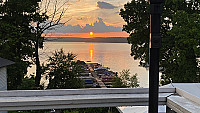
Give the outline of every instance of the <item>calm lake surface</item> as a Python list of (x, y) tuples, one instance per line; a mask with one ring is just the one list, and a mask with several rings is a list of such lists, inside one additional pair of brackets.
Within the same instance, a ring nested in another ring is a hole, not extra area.
[[(139, 60), (134, 60), (133, 57), (130, 56), (130, 45), (126, 43), (95, 43), (75, 42), (46, 42), (44, 43), (44, 47), (41, 51), (40, 49), (40, 58), (41, 62), (45, 62), (49, 55), (50, 57), (54, 51), (63, 48), (63, 49), (65, 53), (70, 52), (71, 52), (77, 55), (77, 59), (79, 60), (88, 61), (97, 62), (103, 65), (104, 66), (111, 68), (109, 69), (115, 72), (120, 72), (124, 69), (130, 69), (131, 75), (135, 74), (136, 72), (138, 75), (139, 80), (140, 84), (140, 87), (148, 87), (148, 70), (145, 68), (137, 66), (139, 65)], [(30, 69), (29, 70), (29, 74), (34, 72), (35, 67), (34, 66)]]

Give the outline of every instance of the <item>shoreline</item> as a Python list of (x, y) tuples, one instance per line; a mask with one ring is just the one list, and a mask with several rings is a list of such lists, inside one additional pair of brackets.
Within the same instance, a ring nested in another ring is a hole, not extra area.
[(128, 43), (127, 38), (125, 37), (102, 37), (86, 38), (70, 37), (45, 37), (45, 42), (87, 42), (102, 43)]

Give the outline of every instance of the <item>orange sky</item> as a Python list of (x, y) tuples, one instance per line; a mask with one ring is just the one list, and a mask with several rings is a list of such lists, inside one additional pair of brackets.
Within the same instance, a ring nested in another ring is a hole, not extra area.
[(130, 35), (128, 33), (124, 32), (106, 32), (104, 33), (93, 33), (92, 37), (90, 34), (91, 33), (43, 33), (43, 36), (46, 37), (73, 37), (86, 38), (101, 37), (127, 37)]
[[(119, 32), (122, 31), (123, 24), (126, 24), (123, 19), (119, 14), (120, 13), (120, 9), (124, 7), (124, 4), (131, 0), (106, 0), (102, 1), (96, 0), (57, 0), (59, 1), (57, 5), (58, 6), (67, 9), (63, 15), (64, 15), (61, 21), (63, 23), (67, 22), (64, 26), (51, 30), (47, 30), (48, 33), (43, 33), (43, 36), (48, 37), (77, 37), (84, 38), (103, 37), (128, 37), (129, 35), (128, 33), (124, 32)], [(54, 11), (55, 0), (51, 0), (50, 4), (49, 5), (49, 12)], [(41, 9), (44, 9), (47, 3), (45, 0), (40, 4)], [(90, 35), (89, 31), (94, 31), (94, 35)], [(62, 5), (65, 4), (64, 6)]]

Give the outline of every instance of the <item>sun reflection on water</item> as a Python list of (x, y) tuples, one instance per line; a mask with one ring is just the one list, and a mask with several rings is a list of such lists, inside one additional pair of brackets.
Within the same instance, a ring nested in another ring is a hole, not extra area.
[(92, 43), (89, 44), (89, 49), (90, 59), (91, 63), (93, 61), (94, 49), (94, 44)]

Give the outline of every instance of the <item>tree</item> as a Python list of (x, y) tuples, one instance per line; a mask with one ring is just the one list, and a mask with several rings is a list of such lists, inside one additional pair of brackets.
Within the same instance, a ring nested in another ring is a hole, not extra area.
[(30, 66), (33, 55), (34, 48), (32, 44), (34, 35), (31, 31), (30, 22), (32, 21), (34, 13), (38, 5), (39, 0), (25, 0), (27, 1), (21, 0), (8, 0), (4, 1), (1, 1), (0, 6), (1, 10), (0, 11), (0, 56), (7, 59), (14, 61), (16, 63), (13, 65), (8, 67), (8, 89), (17, 89), (17, 87), (21, 84), (25, 74), (27, 73), (27, 68)]
[(55, 52), (52, 57), (49, 57), (48, 62), (50, 63), (47, 63), (45, 69), (46, 67), (46, 77), (49, 81), (48, 87), (46, 88), (53, 89), (60, 89), (69, 88), (67, 89), (76, 88), (83, 88), (84, 82), (78, 77), (80, 77), (80, 73), (84, 70), (81, 69), (80, 61), (76, 61), (75, 59), (76, 57), (77, 56), (71, 53), (67, 53), (67, 55), (65, 55), (63, 50), (62, 49), (59, 51), (55, 51)]
[(69, 109), (63, 110), (64, 112), (62, 113), (119, 113), (118, 109), (115, 107), (103, 107), (99, 108), (97, 107), (95, 108), (79, 108)]
[[(31, 65), (34, 61), (37, 67), (36, 69), (35, 86), (39, 88), (41, 76), (41, 74), (39, 57), (39, 53), (38, 49), (43, 47), (43, 43), (44, 37), (41, 35), (45, 32), (43, 31), (55, 28), (56, 26), (64, 24), (65, 22), (61, 23), (61, 19), (62, 19), (65, 12), (68, 7), (64, 7), (66, 1), (63, 1), (60, 5), (58, 0), (25, 0), (27, 1), (19, 0), (8, 0), (4, 1), (0, 1), (1, 10), (0, 11), (0, 30), (1, 28), (0, 35), (1, 39), (0, 40), (0, 47), (1, 45), (0, 56), (9, 59), (15, 61), (15, 65), (11, 66), (8, 69), (8, 75), (11, 75), (8, 79), (8, 88), (16, 89), (18, 85), (22, 82), (22, 79), (27, 72), (27, 67)], [(54, 8), (48, 8), (53, 7)]]
[(119, 76), (118, 77), (116, 73), (116, 75), (114, 79), (113, 78), (112, 86), (118, 88), (124, 88), (128, 87), (133, 88), (139, 87), (139, 84), (137, 83), (139, 83), (137, 78), (137, 74), (136, 74), (132, 76), (129, 75), (131, 74), (129, 69), (127, 70), (122, 70), (122, 73), (121, 71)]
[(149, 49), (148, 51), (149, 43), (149, 32), (150, 34), (149, 27), (150, 22), (149, 19), (149, 5), (147, 1), (145, 0), (132, 0), (131, 2), (124, 5), (124, 9), (121, 9), (120, 12), (121, 17), (122, 17), (127, 24), (123, 26), (123, 31), (125, 31), (131, 35), (128, 38), (128, 43), (131, 44), (131, 56), (134, 56), (134, 59), (139, 59), (142, 61), (148, 61)]
[[(61, 22), (62, 18), (63, 18), (65, 13), (68, 8), (69, 4), (67, 7), (65, 7), (66, 3), (68, 0), (42, 0), (39, 5), (39, 6), (35, 12), (34, 19), (32, 22), (32, 28), (34, 29), (31, 31), (35, 33), (34, 45), (35, 47), (35, 59), (36, 69), (35, 86), (38, 87), (39, 87), (41, 78), (41, 69), (39, 57), (39, 48), (43, 48), (43, 44), (44, 38), (42, 35), (46, 30), (54, 29), (59, 26), (64, 24), (70, 20), (64, 21), (66, 22)], [(54, 8), (51, 8), (52, 7)]]
[(34, 77), (28, 78), (30, 77), (26, 77), (22, 79), (22, 83), (16, 88), (19, 90), (33, 90), (35, 87), (35, 83), (34, 85), (35, 82)]
[[(175, 82), (200, 82), (199, 76), (199, 72), (198, 61), (200, 51), (199, 48), (199, 39), (200, 39), (198, 31), (200, 30), (199, 17), (199, 11), (200, 2), (196, 0), (166, 0), (163, 5), (163, 11), (161, 21), (161, 26), (162, 46), (160, 54), (160, 67), (163, 67), (162, 71), (162, 79), (160, 83), (165, 84), (169, 83), (171, 78)], [(145, 61), (145, 63), (148, 63), (149, 30), (149, 4), (144, 0), (133, 0), (124, 5), (124, 9), (120, 9), (120, 14), (127, 24), (123, 26), (123, 30), (131, 34), (128, 38), (129, 43), (132, 44), (131, 49), (131, 55), (136, 59), (140, 59), (141, 62)], [(148, 16), (144, 16), (145, 13)]]
[[(164, 70), (162, 75), (162, 79), (161, 84), (166, 84), (167, 82), (166, 77), (167, 78), (171, 77), (174, 82), (199, 82), (200, 78), (198, 74), (199, 73), (198, 60), (200, 54), (198, 53), (200, 52), (199, 48), (199, 44), (200, 34), (199, 35), (200, 26), (199, 21), (200, 23), (200, 17), (198, 13), (194, 13), (190, 14), (185, 11), (181, 10), (176, 12), (177, 13), (173, 15), (173, 19), (176, 23), (173, 24), (173, 29), (171, 29), (168, 33), (170, 36), (174, 38), (174, 44), (175, 46), (170, 50), (175, 51), (176, 55), (170, 56), (172, 57), (167, 59), (169, 61), (161, 62), (163, 66), (167, 66), (169, 67)], [(168, 73), (168, 76), (166, 76), (166, 73)]]

